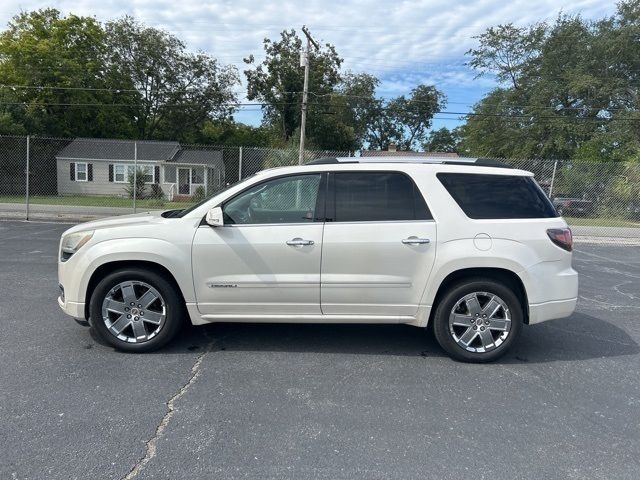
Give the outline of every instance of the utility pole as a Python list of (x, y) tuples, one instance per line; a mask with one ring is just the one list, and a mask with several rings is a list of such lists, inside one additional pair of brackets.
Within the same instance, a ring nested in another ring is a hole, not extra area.
[(299, 164), (302, 165), (304, 160), (304, 152), (306, 123), (308, 92), (309, 73), (310, 65), (310, 52), (312, 44), (319, 51), (319, 46), (313, 39), (306, 26), (302, 26), (302, 30), (307, 39), (306, 51), (301, 51), (300, 62), (300, 66), (304, 66), (305, 70), (304, 75), (304, 79), (302, 105), (300, 133), (299, 156)]
[(134, 141), (134, 163), (133, 186), (133, 210), (134, 214), (137, 213), (136, 201), (137, 191), (137, 141)]

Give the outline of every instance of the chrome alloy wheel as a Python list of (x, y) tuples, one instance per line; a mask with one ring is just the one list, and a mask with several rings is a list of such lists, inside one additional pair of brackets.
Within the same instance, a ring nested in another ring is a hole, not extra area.
[(506, 303), (495, 294), (486, 292), (473, 292), (462, 297), (452, 308), (449, 318), (449, 330), (455, 342), (461, 347), (469, 352), (482, 353), (496, 349), (505, 341), (511, 331), (511, 315)]
[(107, 294), (102, 303), (102, 318), (109, 332), (120, 340), (131, 343), (140, 343), (148, 341), (157, 335), (165, 324), (166, 318), (166, 308), (165, 301), (157, 290), (147, 283), (140, 281), (125, 281), (114, 286)]

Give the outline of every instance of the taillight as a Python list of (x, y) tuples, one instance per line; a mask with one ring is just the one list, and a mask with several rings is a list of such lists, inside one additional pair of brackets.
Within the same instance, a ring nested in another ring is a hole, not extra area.
[(570, 228), (559, 228), (557, 229), (548, 229), (547, 234), (552, 242), (561, 248), (567, 251), (572, 251), (573, 242), (572, 237), (572, 233)]

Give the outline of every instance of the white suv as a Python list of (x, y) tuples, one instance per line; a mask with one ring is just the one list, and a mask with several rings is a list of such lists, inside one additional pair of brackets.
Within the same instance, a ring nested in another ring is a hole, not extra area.
[(567, 225), (535, 182), (532, 173), (477, 159), (452, 161), (385, 157), (377, 159), (331, 158), (304, 165), (265, 170), (188, 209), (125, 216), (81, 224), (66, 231), (61, 238), (59, 262), (60, 306), (70, 316), (88, 320), (105, 340), (119, 349), (138, 352), (153, 350), (169, 342), (187, 316), (194, 325), (215, 322), (403, 323), (423, 328), (432, 323), (436, 339), (445, 351), (458, 360), (481, 362), (496, 359), (512, 345), (524, 325), (569, 316), (575, 309), (578, 285), (577, 273), (571, 267), (572, 237)]

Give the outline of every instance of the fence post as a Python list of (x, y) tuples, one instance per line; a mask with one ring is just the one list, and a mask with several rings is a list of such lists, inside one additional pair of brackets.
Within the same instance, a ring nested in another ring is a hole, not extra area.
[(550, 199), (552, 196), (553, 189), (556, 173), (558, 160), (557, 162), (557, 160), (558, 159), (554, 160), (554, 164), (553, 169), (552, 176), (550, 184), (548, 196), (549, 196)]
[(26, 140), (26, 188), (25, 192), (26, 200), (26, 220), (29, 220), (30, 200), (29, 186), (30, 180), (30, 137), (31, 136), (27, 135)]
[(137, 141), (134, 141), (134, 165), (133, 188), (133, 213), (137, 213), (136, 205), (137, 187)]
[(241, 145), (239, 148), (239, 155), (238, 174), (238, 181), (241, 181), (242, 179), (242, 169), (243, 153), (243, 149)]

